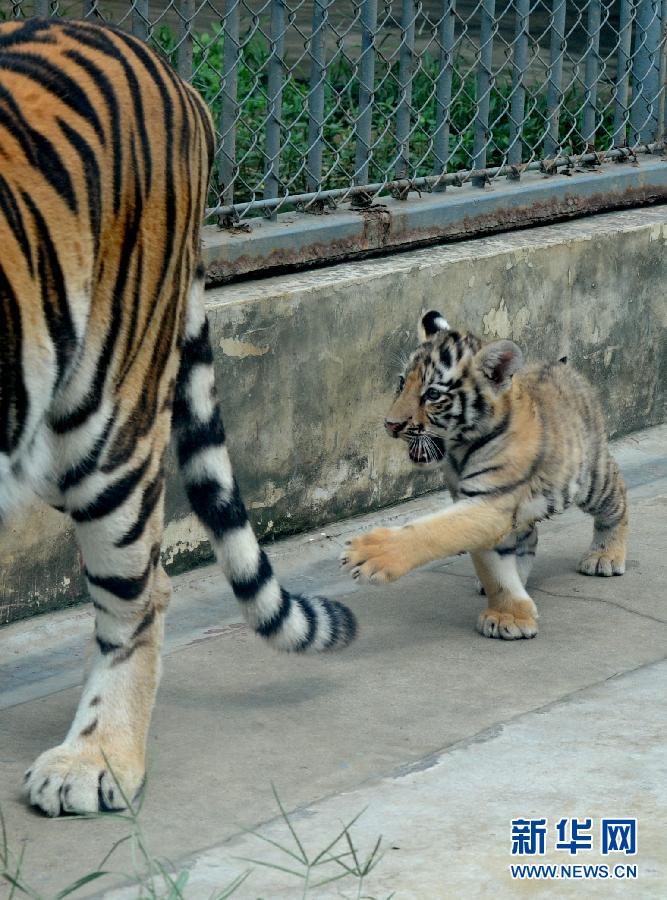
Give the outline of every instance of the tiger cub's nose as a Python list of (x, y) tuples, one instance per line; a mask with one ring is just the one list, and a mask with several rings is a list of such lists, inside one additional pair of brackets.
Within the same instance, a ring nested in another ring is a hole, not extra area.
[(392, 436), (397, 437), (406, 425), (406, 421), (399, 422), (393, 421), (389, 419), (385, 419), (385, 427), (388, 433)]

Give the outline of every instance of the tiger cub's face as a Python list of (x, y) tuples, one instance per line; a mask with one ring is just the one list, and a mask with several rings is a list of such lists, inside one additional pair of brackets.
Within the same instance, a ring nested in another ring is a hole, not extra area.
[(510, 385), (512, 376), (522, 365), (521, 350), (510, 341), (499, 341), (484, 346), (475, 335), (452, 330), (442, 315), (434, 310), (421, 317), (418, 328), (421, 344), (412, 355), (398, 383), (397, 394), (385, 420), (386, 431), (392, 436), (407, 441), (409, 457), (414, 463), (423, 464), (438, 462), (445, 456), (447, 446), (458, 446), (473, 440), (485, 432), (494, 418), (497, 399)]

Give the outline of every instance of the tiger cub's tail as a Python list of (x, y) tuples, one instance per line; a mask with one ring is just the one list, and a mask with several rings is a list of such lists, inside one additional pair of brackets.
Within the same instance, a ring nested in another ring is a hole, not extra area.
[(190, 294), (174, 400), (173, 423), (179, 465), (191, 507), (206, 528), (217, 559), (223, 569), (244, 612), (245, 618), (254, 631), (282, 650), (295, 651), (340, 649), (351, 642), (356, 632), (356, 620), (351, 611), (339, 602), (320, 597), (310, 598), (289, 592), (278, 583), (266, 554), (259, 546), (246, 512), (232, 469), (225, 444), (225, 434), (214, 384), (213, 359), (203, 301), (203, 273), (199, 270)]

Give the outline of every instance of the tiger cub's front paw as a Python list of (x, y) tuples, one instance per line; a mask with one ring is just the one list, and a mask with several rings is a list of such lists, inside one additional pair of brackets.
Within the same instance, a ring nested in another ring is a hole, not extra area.
[(346, 543), (346, 548), (341, 555), (341, 565), (344, 570), (351, 572), (353, 578), (377, 584), (393, 581), (410, 571), (409, 548), (404, 528), (378, 528), (364, 535), (354, 538)]
[(535, 637), (538, 631), (538, 625), (534, 617), (527, 613), (523, 613), (519, 615), (488, 608), (480, 614), (477, 623), (477, 631), (486, 637), (507, 640), (512, 640)]

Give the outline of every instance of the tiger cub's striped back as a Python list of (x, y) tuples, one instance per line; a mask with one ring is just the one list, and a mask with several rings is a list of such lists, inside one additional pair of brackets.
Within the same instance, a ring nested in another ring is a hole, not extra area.
[(173, 420), (180, 467), (192, 507), (207, 528), (217, 556), (253, 630), (283, 650), (331, 649), (344, 646), (354, 637), (354, 617), (341, 603), (295, 595), (280, 587), (250, 525), (229, 462), (215, 386), (203, 297), (204, 269), (198, 261), (200, 229), (214, 147), (214, 129), (204, 102), (166, 63), (135, 37), (92, 23), (34, 19), (0, 25), (0, 361), (0, 519), (32, 489), (74, 520), (96, 614), (94, 659), (72, 727), (61, 745), (41, 755), (25, 778), (29, 799), (49, 814), (122, 807), (115, 777), (132, 796), (142, 785), (146, 736), (158, 678), (162, 623), (171, 588), (159, 562), (163, 523), (164, 456)]

